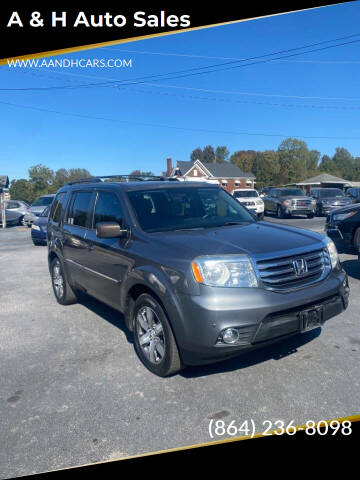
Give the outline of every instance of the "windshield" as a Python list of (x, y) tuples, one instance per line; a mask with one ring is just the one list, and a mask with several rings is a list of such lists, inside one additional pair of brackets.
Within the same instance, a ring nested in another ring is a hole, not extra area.
[(258, 193), (254, 190), (247, 190), (245, 191), (235, 191), (233, 192), (233, 196), (236, 198), (241, 198), (258, 197)]
[(246, 224), (255, 222), (254, 217), (236, 200), (222, 189), (217, 187), (207, 188), (190, 187), (186, 188), (164, 188), (153, 190), (131, 191), (127, 194), (142, 229), (147, 232), (172, 231), (176, 230), (206, 228), (237, 224)]
[(34, 206), (46, 206), (51, 204), (53, 200), (53, 197), (40, 197), (31, 205)]
[(45, 208), (41, 214), (40, 217), (48, 217), (49, 215), (50, 208), (49, 206)]
[(287, 189), (283, 190), (279, 190), (279, 196), (305, 196), (305, 193), (300, 189)]
[(322, 198), (333, 198), (344, 197), (344, 193), (339, 189), (333, 189), (329, 188), (329, 189), (320, 190), (319, 193), (319, 197)]

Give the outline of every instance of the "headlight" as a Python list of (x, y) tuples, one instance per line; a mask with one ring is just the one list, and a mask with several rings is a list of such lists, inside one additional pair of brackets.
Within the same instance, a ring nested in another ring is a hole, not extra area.
[(340, 214), (334, 214), (333, 216), (333, 220), (335, 221), (339, 221), (344, 220), (352, 216), (357, 212), (353, 211), (352, 212)]
[(256, 275), (250, 258), (246, 255), (236, 255), (234, 256), (205, 256), (196, 258), (192, 263), (192, 271), (197, 282), (208, 286), (229, 287), (257, 287), (258, 283)]
[(339, 257), (338, 254), (336, 247), (333, 241), (329, 239), (327, 244), (327, 248), (329, 255), (332, 268), (333, 269), (336, 267), (339, 261)]
[(40, 231), (40, 227), (34, 224), (33, 224), (31, 228), (35, 230), (36, 230)]
[(291, 204), (291, 200), (284, 200), (283, 203), (284, 206), (289, 206)]

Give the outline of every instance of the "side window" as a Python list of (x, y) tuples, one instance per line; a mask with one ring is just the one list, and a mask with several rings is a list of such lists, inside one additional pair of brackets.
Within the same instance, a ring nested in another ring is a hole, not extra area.
[(91, 201), (92, 196), (92, 192), (75, 192), (71, 198), (70, 205), (67, 218), (67, 223), (73, 225), (84, 227), (86, 227), (88, 218)]
[(122, 221), (123, 217), (121, 206), (117, 197), (113, 192), (107, 192), (100, 191), (99, 190), (94, 213), (93, 227), (100, 222), (116, 222), (122, 225)]
[(9, 201), (7, 204), (7, 209), (15, 209), (19, 207), (19, 204), (18, 203), (13, 201)]
[(62, 221), (61, 220), (65, 206), (64, 203), (66, 196), (66, 192), (60, 192), (56, 197), (52, 205), (50, 215), (50, 219), (54, 221), (54, 222), (58, 224)]

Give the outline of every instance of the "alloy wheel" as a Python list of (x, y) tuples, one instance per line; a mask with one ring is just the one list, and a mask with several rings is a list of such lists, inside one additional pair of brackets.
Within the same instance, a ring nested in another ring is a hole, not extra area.
[(140, 308), (136, 317), (136, 333), (140, 347), (148, 360), (154, 364), (159, 364), (163, 359), (165, 355), (165, 336), (162, 324), (154, 310), (150, 306), (145, 306)]
[(52, 273), (52, 279), (55, 292), (56, 296), (61, 299), (64, 295), (64, 278), (62, 273), (61, 266), (59, 261), (55, 261), (53, 266)]

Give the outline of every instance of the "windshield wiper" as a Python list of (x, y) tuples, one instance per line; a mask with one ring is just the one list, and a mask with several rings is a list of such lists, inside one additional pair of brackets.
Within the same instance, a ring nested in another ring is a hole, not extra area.
[(218, 226), (223, 226), (240, 225), (250, 223), (249, 221), (230, 221), (228, 222), (227, 222), (223, 224), (222, 224)]

